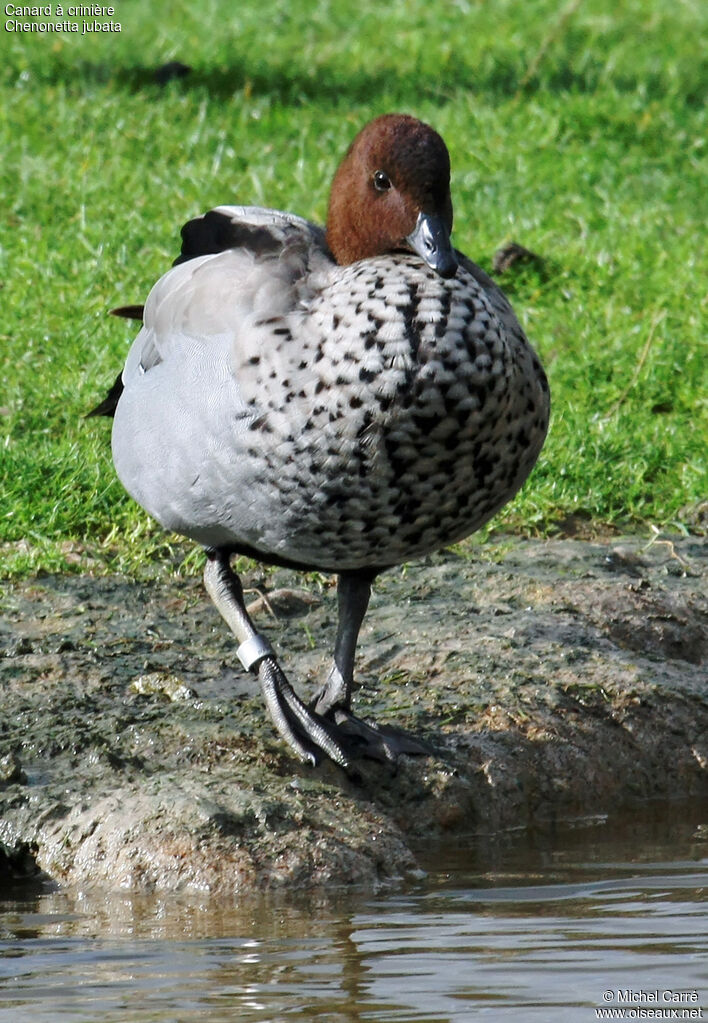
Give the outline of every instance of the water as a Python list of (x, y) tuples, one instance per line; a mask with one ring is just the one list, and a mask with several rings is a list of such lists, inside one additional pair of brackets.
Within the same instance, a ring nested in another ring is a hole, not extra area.
[(618, 818), (590, 817), (538, 829), (431, 847), (422, 854), (429, 876), (404, 892), (285, 898), (253, 898), (234, 905), (204, 897), (141, 897), (86, 895), (19, 889), (0, 899), (0, 1020), (15, 1023), (81, 1021), (163, 1023), (242, 1021), (257, 1023), (303, 1020), (445, 1023), (472, 1020), (572, 1023), (615, 1017), (598, 1013), (623, 1010), (626, 1018), (708, 1019), (708, 805), (663, 807)]

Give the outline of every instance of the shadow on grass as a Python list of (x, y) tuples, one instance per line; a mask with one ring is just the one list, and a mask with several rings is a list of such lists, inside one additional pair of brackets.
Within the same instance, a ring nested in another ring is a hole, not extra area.
[(294, 63), (283, 64), (243, 59), (228, 67), (189, 67), (189, 54), (180, 55), (185, 59), (158, 66), (131, 65), (116, 66), (103, 62), (66, 63), (59, 54), (45, 77), (52, 84), (78, 82), (112, 84), (131, 92), (152, 92), (157, 99), (166, 87), (185, 93), (202, 90), (216, 98), (229, 98), (237, 94), (268, 96), (288, 107), (315, 102), (319, 105), (368, 104), (377, 94), (404, 104), (424, 98), (442, 102), (463, 91), (499, 102), (521, 95), (548, 94), (639, 93), (647, 103), (674, 94), (690, 107), (702, 107), (708, 100), (708, 63), (684, 69), (683, 82), (671, 81), (671, 75), (663, 69), (647, 73), (629, 73), (618, 70), (608, 77), (605, 59), (587, 60), (581, 68), (570, 59), (553, 61), (522, 87), (525, 67), (509, 59), (487, 59), (481, 67), (473, 67), (459, 59), (412, 68), (402, 74), (385, 67), (370, 71), (325, 64), (310, 69), (300, 68)]
[[(378, 94), (408, 104), (412, 99), (430, 98), (441, 101), (462, 88), (477, 92), (484, 88), (470, 68), (460, 66), (440, 68), (440, 74), (412, 71), (400, 76), (384, 69), (369, 72), (324, 64), (311, 70), (299, 68), (293, 63), (286, 65), (243, 61), (227, 67), (189, 67), (189, 55), (185, 53), (182, 60), (159, 66), (132, 65), (118, 66), (95, 62), (64, 63), (59, 57), (43, 77), (51, 84), (64, 83), (112, 85), (132, 93), (146, 93), (158, 100), (165, 90), (186, 93), (201, 91), (216, 99), (227, 99), (242, 94), (249, 96), (268, 96), (284, 106), (301, 106), (315, 102), (319, 107), (367, 104)], [(505, 76), (505, 94), (513, 93), (518, 76), (510, 68)]]

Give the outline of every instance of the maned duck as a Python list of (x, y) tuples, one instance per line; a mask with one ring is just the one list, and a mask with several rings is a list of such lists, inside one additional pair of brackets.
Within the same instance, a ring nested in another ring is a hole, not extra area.
[[(444, 141), (433, 129), (410, 116), (390, 114), (373, 119), (354, 139), (336, 173), (331, 190), (326, 231), (294, 214), (255, 207), (221, 206), (185, 224), (181, 256), (152, 289), (144, 307), (144, 322), (110, 395), (94, 412), (115, 415), (111, 443), (117, 474), (129, 493), (163, 526), (193, 539), (206, 547), (205, 587), (240, 643), (237, 652), (244, 667), (257, 673), (275, 726), (301, 759), (315, 763), (324, 755), (345, 767), (359, 753), (393, 759), (402, 751), (419, 752), (423, 747), (351, 713), (355, 648), (374, 577), (383, 570), (466, 537), (493, 516), (522, 486), (542, 449), (550, 412), (546, 376), (503, 293), (482, 270), (451, 246), (450, 162)], [(295, 693), (266, 641), (247, 615), (241, 583), (229, 564), (236, 552), (270, 564), (337, 573), (339, 618), (332, 668), (323, 688), (308, 707)], [(117, 313), (140, 317), (143, 307), (129, 306)]]

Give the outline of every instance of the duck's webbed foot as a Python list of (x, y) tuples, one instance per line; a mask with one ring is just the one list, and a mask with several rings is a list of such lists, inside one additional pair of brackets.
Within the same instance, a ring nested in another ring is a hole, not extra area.
[(302, 761), (317, 764), (323, 755), (345, 768), (349, 766), (350, 742), (334, 723), (310, 710), (297, 695), (279, 665), (270, 644), (257, 632), (246, 611), (241, 582), (230, 566), (228, 553), (220, 551), (209, 551), (204, 573), (204, 580), (207, 591), (239, 642), (237, 654), (245, 668), (257, 672), (268, 710), (278, 731)]
[(271, 717), (278, 730), (301, 760), (316, 765), (324, 754), (336, 763), (345, 768), (349, 766), (350, 755), (345, 748), (348, 744), (335, 725), (310, 710), (299, 698), (280, 667), (271, 651), (270, 655), (264, 657), (258, 662), (257, 669), (262, 691)]
[(323, 689), (310, 705), (311, 709), (321, 718), (336, 725), (340, 733), (346, 737), (355, 755), (382, 761), (395, 762), (401, 754), (431, 756), (434, 752), (433, 748), (396, 726), (381, 725), (372, 720), (366, 720), (353, 714), (349, 705), (349, 687), (345, 686), (338, 668), (335, 664)]

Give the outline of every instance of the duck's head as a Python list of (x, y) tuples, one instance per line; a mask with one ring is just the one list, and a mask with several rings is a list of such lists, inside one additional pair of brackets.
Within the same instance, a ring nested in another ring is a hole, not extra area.
[(337, 262), (344, 266), (358, 260), (401, 250), (414, 251), (437, 273), (446, 278), (456, 275), (457, 263), (450, 240), (453, 216), (450, 192), (450, 159), (444, 140), (431, 127), (409, 115), (385, 114), (368, 123), (354, 139), (336, 172), (331, 189), (327, 222), (327, 242)]

